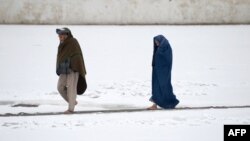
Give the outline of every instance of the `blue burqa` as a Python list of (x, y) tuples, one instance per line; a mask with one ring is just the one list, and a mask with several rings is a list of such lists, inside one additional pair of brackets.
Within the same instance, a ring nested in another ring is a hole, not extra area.
[[(157, 35), (159, 36), (154, 37), (154, 49), (152, 65), (153, 69), (152, 74), (152, 94), (151, 101), (152, 101), (159, 106), (163, 108), (168, 109), (175, 108), (175, 107), (179, 102), (173, 92), (173, 88), (171, 82), (172, 59), (172, 50), (170, 45), (167, 39), (162, 35)], [(155, 40), (159, 41), (159, 46), (156, 45)]]

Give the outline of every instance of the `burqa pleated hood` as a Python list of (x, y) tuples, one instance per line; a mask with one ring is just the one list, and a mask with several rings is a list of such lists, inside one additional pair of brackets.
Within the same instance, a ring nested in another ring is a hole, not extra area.
[[(172, 67), (172, 49), (167, 39), (162, 35), (158, 35), (153, 38), (154, 47), (153, 58), (152, 65), (155, 66), (162, 66), (166, 65), (171, 66), (170, 70)], [(158, 41), (159, 42), (159, 46), (156, 45), (155, 41)]]
[(154, 47), (158, 47), (157, 46), (155, 43), (155, 41), (158, 41), (160, 43), (159, 47), (164, 47), (168, 48), (169, 46), (168, 40), (162, 35), (157, 35), (159, 36), (155, 36), (154, 39)]

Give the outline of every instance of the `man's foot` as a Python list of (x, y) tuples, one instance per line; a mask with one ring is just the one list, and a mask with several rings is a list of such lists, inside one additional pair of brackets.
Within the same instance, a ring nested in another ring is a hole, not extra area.
[(151, 105), (153, 106), (147, 108), (147, 110), (157, 110), (158, 108), (156, 104)]
[(73, 111), (67, 110), (63, 113), (66, 114), (73, 114), (75, 112)]

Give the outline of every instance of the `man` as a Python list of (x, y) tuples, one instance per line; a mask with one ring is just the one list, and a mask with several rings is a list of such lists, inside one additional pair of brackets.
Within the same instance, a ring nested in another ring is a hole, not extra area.
[(71, 32), (68, 28), (62, 28), (60, 29), (56, 29), (56, 33), (57, 33), (59, 37), (60, 43), (58, 47), (57, 59), (56, 68), (56, 72), (59, 77), (57, 88), (64, 100), (68, 102), (68, 109), (63, 113), (68, 114), (72, 114), (74, 111), (75, 106), (78, 102), (77, 103), (76, 98), (77, 94), (82, 94), (86, 91), (87, 86), (85, 78), (86, 72), (85, 66), (80, 46), (78, 42), (73, 36)]

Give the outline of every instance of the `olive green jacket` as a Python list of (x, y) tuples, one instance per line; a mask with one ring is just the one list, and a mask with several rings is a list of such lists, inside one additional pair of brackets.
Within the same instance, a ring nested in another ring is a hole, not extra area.
[[(84, 61), (81, 49), (79, 44), (77, 40), (71, 35), (64, 41), (65, 42), (59, 44), (57, 56), (56, 68), (58, 68), (60, 64), (66, 61), (66, 60), (70, 60), (70, 66), (69, 64), (70, 69), (74, 71), (75, 72), (79, 72), (79, 76), (77, 88), (77, 93), (79, 94), (83, 94), (85, 91), (87, 87), (85, 76), (86, 74), (86, 70)], [(58, 75), (60, 75), (59, 73)]]

